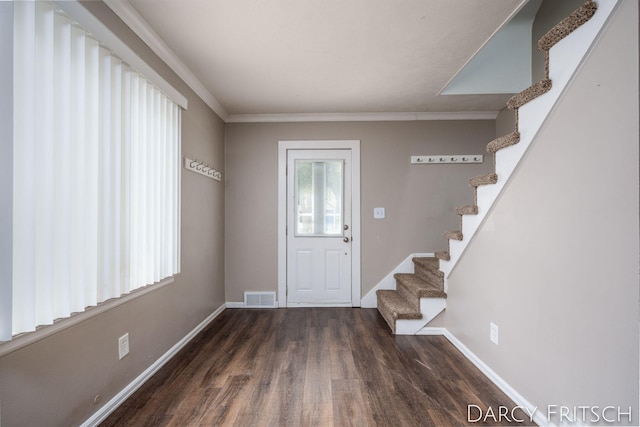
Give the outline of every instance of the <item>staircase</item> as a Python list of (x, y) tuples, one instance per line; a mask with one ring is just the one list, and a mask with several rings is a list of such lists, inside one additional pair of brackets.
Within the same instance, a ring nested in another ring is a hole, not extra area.
[[(597, 16), (598, 4), (594, 1), (588, 1), (545, 34), (538, 42), (538, 49), (543, 52), (545, 60), (545, 78), (509, 99), (506, 106), (515, 113), (515, 130), (488, 143), (486, 151), (494, 155), (495, 172), (471, 178), (468, 183), (474, 188), (474, 204), (457, 208), (456, 212), (460, 217), (460, 229), (446, 231), (445, 236), (448, 242), (447, 250), (436, 252), (433, 258), (413, 258), (414, 274), (395, 273), (396, 290), (376, 290), (378, 311), (386, 321), (394, 334), (415, 334), (446, 308), (446, 279), (495, 201), (553, 106), (568, 83), (616, 4), (617, 0), (603, 1)], [(560, 41), (595, 17), (579, 36), (558, 45)], [(554, 58), (559, 58), (557, 68), (555, 60), (550, 67), (550, 51), (555, 45)]]
[(415, 273), (398, 273), (394, 275), (397, 285), (395, 290), (377, 290), (377, 306), (379, 311), (391, 328), (392, 332), (399, 334), (411, 334), (422, 327), (424, 318), (432, 319), (445, 308), (444, 273), (440, 271), (438, 259), (434, 257), (416, 257), (412, 259)]

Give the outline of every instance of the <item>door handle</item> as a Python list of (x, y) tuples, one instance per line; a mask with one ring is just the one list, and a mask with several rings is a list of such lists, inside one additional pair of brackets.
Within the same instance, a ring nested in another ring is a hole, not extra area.
[(343, 240), (345, 243), (349, 243), (350, 239), (349, 237), (344, 237)]

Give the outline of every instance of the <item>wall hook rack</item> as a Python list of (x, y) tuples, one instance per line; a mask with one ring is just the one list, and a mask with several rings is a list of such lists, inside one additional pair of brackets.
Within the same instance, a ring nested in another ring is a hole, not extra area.
[(184, 168), (193, 172), (198, 173), (205, 176), (218, 181), (222, 181), (222, 172), (217, 171), (216, 169), (203, 162), (185, 157), (184, 160)]
[(425, 155), (423, 156), (411, 156), (411, 164), (436, 164), (459, 163), (483, 163), (483, 155), (437, 155), (433, 156)]

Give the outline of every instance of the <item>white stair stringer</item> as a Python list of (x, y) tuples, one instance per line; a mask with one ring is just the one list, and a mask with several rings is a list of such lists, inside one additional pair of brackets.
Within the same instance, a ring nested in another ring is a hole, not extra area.
[(396, 320), (395, 329), (395, 335), (414, 335), (423, 328), (440, 313), (446, 308), (446, 298), (420, 298), (420, 308), (423, 318), (421, 319), (400, 319)]
[(552, 82), (552, 88), (546, 93), (520, 107), (518, 124), (520, 135), (520, 142), (496, 152), (495, 163), (498, 180), (496, 184), (478, 186), (477, 197), (478, 215), (462, 215), (462, 232), (464, 237), (462, 241), (450, 240), (450, 261), (440, 260), (440, 269), (445, 275), (445, 293), (448, 288), (447, 279), (471, 240), (481, 225), (532, 142), (556, 103), (575, 74), (613, 11), (621, 0), (602, 0), (597, 2), (599, 7), (593, 17), (555, 45), (550, 49), (549, 76)]

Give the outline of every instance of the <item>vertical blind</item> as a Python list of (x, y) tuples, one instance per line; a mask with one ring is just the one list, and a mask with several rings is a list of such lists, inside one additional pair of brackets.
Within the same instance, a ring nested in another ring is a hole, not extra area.
[(10, 339), (11, 335), (30, 331), (76, 312), (178, 273), (180, 268), (179, 235), (181, 108), (49, 2), (14, 2), (14, 152), (13, 203), (13, 284), (12, 325), (0, 325), (0, 340)]

